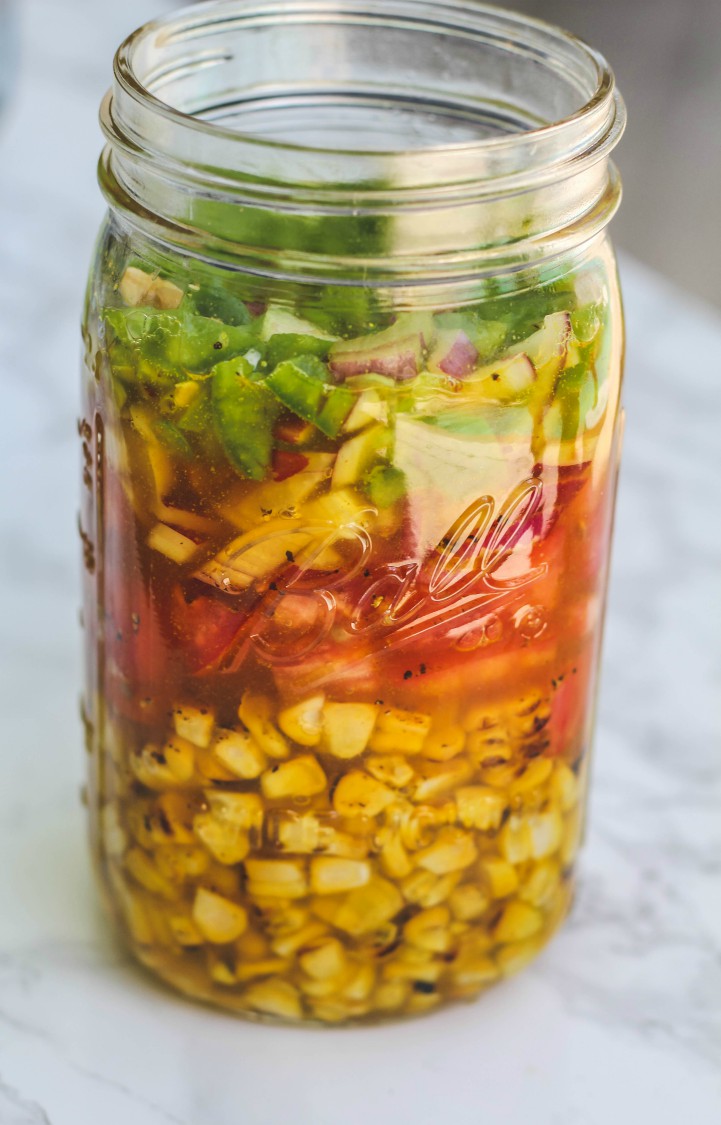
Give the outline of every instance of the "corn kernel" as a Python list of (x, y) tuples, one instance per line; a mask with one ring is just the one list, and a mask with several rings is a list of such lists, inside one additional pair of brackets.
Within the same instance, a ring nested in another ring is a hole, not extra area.
[(409, 784), (414, 778), (414, 771), (405, 758), (399, 755), (386, 754), (388, 755), (372, 755), (365, 761), (365, 768), (372, 777), (386, 785), (399, 789)]
[(536, 695), (523, 700), (516, 708), (511, 723), (514, 735), (523, 739), (527, 739), (539, 735), (550, 719), (551, 713), (550, 701)]
[(300, 956), (299, 963), (303, 971), (309, 976), (317, 980), (326, 980), (339, 977), (347, 969), (347, 959), (343, 945), (336, 938), (329, 938)]
[(215, 717), (212, 710), (206, 708), (202, 709), (186, 704), (176, 704), (173, 710), (173, 722), (175, 731), (177, 735), (198, 747), (207, 748), (210, 744), (214, 727)]
[(199, 878), (208, 868), (210, 861), (209, 855), (204, 849), (190, 845), (175, 845), (171, 844), (158, 847), (154, 854), (155, 863), (161, 874), (172, 881), (181, 883), (187, 880)]
[(363, 753), (367, 746), (376, 723), (378, 708), (372, 704), (327, 702), (323, 709), (323, 737), (325, 750), (339, 759), (350, 759)]
[(367, 861), (330, 857), (320, 857), (312, 860), (310, 878), (312, 892), (316, 894), (336, 894), (364, 886), (371, 880), (371, 866)]
[(431, 725), (431, 717), (425, 714), (388, 708), (381, 711), (377, 719), (376, 728), (369, 742), (370, 749), (379, 752), (391, 752), (413, 754), (420, 752)]
[(252, 897), (269, 898), (297, 898), (305, 896), (308, 892), (308, 884), (304, 866), (300, 861), (280, 860), (246, 859), (245, 868), (248, 879), (248, 891)]
[(525, 818), (513, 814), (503, 827), (499, 835), (499, 845), (501, 853), (508, 862), (515, 865), (523, 863), (532, 857), (533, 840), (528, 822)]
[(467, 741), (467, 750), (470, 756), (479, 767), (503, 764), (513, 757), (513, 742), (510, 733), (505, 725), (498, 725), (494, 728), (478, 729), (468, 732)]
[(406, 1009), (408, 1013), (417, 1013), (424, 1012), (438, 1006), (441, 1000), (440, 994), (436, 992), (419, 991), (414, 989), (408, 999)]
[(282, 799), (290, 797), (304, 797), (316, 795), (324, 791), (327, 786), (326, 776), (319, 762), (311, 755), (304, 755), (274, 766), (261, 776), (261, 788), (264, 796), (268, 799)]
[(196, 804), (193, 796), (185, 792), (171, 790), (162, 794), (157, 798), (150, 814), (151, 834), (155, 843), (194, 843), (192, 824)]
[(391, 883), (379, 877), (375, 877), (365, 886), (349, 892), (336, 911), (333, 924), (339, 929), (353, 936), (360, 936), (371, 933), (390, 920), (403, 906), (403, 899), (397, 888)]
[(494, 928), (493, 935), (496, 941), (500, 943), (509, 943), (522, 941), (532, 936), (542, 929), (543, 923), (543, 915), (536, 909), (527, 903), (519, 902), (511, 902), (506, 906), (500, 919)]
[(238, 712), (240, 720), (253, 736), (263, 752), (274, 759), (284, 759), (288, 757), (290, 752), (285, 738), (271, 721), (272, 707), (270, 700), (262, 695), (255, 696), (247, 692), (242, 697)]
[(268, 759), (250, 734), (246, 732), (220, 728), (212, 745), (212, 753), (231, 774), (244, 780), (256, 779), (267, 767)]
[(355, 966), (351, 976), (343, 987), (342, 994), (343, 998), (349, 1001), (363, 1002), (368, 999), (375, 985), (376, 977), (374, 966), (367, 963)]
[(237, 984), (237, 978), (233, 969), (221, 957), (211, 955), (208, 959), (208, 970), (211, 979), (215, 984), (226, 987), (231, 987)]
[(463, 751), (466, 739), (465, 732), (462, 727), (450, 725), (443, 728), (430, 731), (423, 744), (422, 749), (423, 756), (434, 761), (443, 762), (450, 760)]
[(247, 988), (243, 994), (243, 999), (247, 1007), (259, 1013), (275, 1016), (282, 1019), (296, 1020), (302, 1018), (302, 1009), (300, 995), (297, 989), (288, 982), (280, 980), (269, 980), (259, 982)]
[(325, 979), (321, 980), (309, 976), (300, 978), (298, 985), (305, 996), (315, 999), (325, 999), (336, 996), (339, 992), (342, 986), (344, 980), (344, 976)]
[[(268, 837), (281, 851), (305, 854), (317, 853), (353, 859), (365, 859), (369, 850), (368, 840), (338, 831), (331, 823), (326, 822), (324, 817), (311, 814), (299, 814), (286, 810), (279, 810), (269, 813)], [(335, 819), (335, 814), (326, 814), (326, 817)]]
[(416, 859), (419, 866), (438, 875), (442, 875), (461, 870), (469, 865), (477, 858), (478, 852), (472, 836), (457, 829), (447, 828), (440, 831), (436, 840), (430, 847), (424, 849), (417, 854)]
[(234, 825), (247, 832), (259, 835), (262, 828), (263, 818), (263, 806), (261, 797), (254, 793), (240, 793), (205, 790), (204, 795), (210, 806), (210, 811), (216, 819)]
[(122, 856), (126, 849), (128, 844), (127, 834), (120, 820), (118, 805), (114, 803), (108, 803), (103, 808), (101, 814), (101, 828), (103, 847), (108, 856), (118, 858)]
[(406, 981), (392, 980), (380, 984), (373, 994), (373, 1006), (380, 1011), (389, 1011), (396, 1010), (404, 1004), (410, 992), (410, 988)]
[(435, 962), (429, 959), (424, 962), (412, 962), (402, 959), (387, 962), (382, 969), (383, 980), (402, 980), (410, 982), (422, 981), (428, 984), (435, 984), (447, 967), (444, 962)]
[(247, 912), (243, 907), (220, 895), (201, 886), (196, 892), (192, 910), (193, 921), (206, 941), (217, 944), (224, 944), (236, 940), (247, 927)]
[(284, 936), (298, 931), (310, 921), (310, 913), (308, 908), (271, 898), (258, 906), (265, 930), (271, 937)]
[(292, 933), (276, 936), (271, 943), (272, 950), (276, 955), (286, 958), (291, 957), (300, 950), (317, 942), (327, 936), (327, 927), (320, 922), (311, 921)]
[(530, 873), (523, 881), (519, 891), (519, 898), (535, 907), (544, 907), (548, 905), (559, 885), (561, 876), (560, 868), (556, 860), (546, 860), (534, 865)]
[(456, 824), (456, 808), (454, 802), (447, 802), (442, 805), (424, 805), (414, 806), (407, 802), (397, 802), (388, 812), (387, 817), (390, 824), (399, 826), (401, 839), (405, 847), (412, 851), (430, 845), (435, 838), (436, 830), (440, 827)]
[(326, 697), (321, 693), (308, 698), (296, 704), (281, 711), (278, 717), (278, 725), (285, 735), (300, 745), (308, 747), (316, 746), (320, 742), (323, 726), (323, 707)]
[(228, 769), (211, 750), (198, 748), (195, 755), (196, 771), (202, 784), (222, 782), (232, 782), (237, 780), (237, 775)]
[(456, 802), (459, 822), (467, 829), (473, 828), (482, 831), (494, 831), (499, 828), (507, 805), (505, 796), (492, 788), (480, 786), (460, 787), (456, 794)]
[(512, 764), (508, 763), (490, 766), (484, 765), (481, 771), (481, 778), (484, 784), (491, 786), (498, 789), (507, 790), (516, 778), (516, 766)]
[(459, 758), (446, 763), (432, 763), (425, 764), (420, 771), (421, 776), (414, 789), (413, 796), (414, 801), (418, 802), (431, 801), (461, 786), (471, 777), (473, 770), (469, 761), (464, 758)]
[(141, 848), (133, 847), (127, 853), (124, 861), (127, 869), (136, 881), (152, 894), (158, 895), (169, 901), (176, 900), (179, 896), (179, 890), (169, 879), (160, 872), (151, 859)]
[(241, 862), (248, 854), (250, 850), (250, 842), (248, 833), (232, 823), (218, 819), (211, 813), (199, 813), (194, 819), (194, 831), (200, 840), (219, 863), (229, 865), (234, 865)]
[(141, 895), (130, 889), (114, 867), (110, 868), (110, 877), (115, 898), (118, 903), (124, 920), (133, 941), (139, 945), (150, 945), (153, 941), (153, 929), (148, 911)]
[(159, 790), (183, 785), (192, 777), (195, 766), (194, 750), (192, 744), (175, 736), (162, 750), (151, 744), (146, 745), (141, 751), (130, 756), (131, 769), (140, 783), (148, 788)]
[(201, 881), (202, 887), (229, 898), (236, 898), (240, 893), (240, 881), (238, 869), (233, 866), (227, 866), (213, 862), (203, 876)]
[(317, 896), (310, 900), (310, 908), (313, 915), (330, 924), (333, 925), (339, 908), (343, 901), (343, 896), (340, 895), (336, 896)]
[(455, 986), (461, 989), (470, 991), (477, 990), (490, 984), (498, 978), (500, 974), (497, 964), (488, 956), (479, 956), (454, 966), (452, 970), (452, 979)]
[(255, 961), (245, 961), (236, 965), (235, 975), (238, 982), (242, 982), (262, 977), (282, 974), (286, 972), (290, 965), (288, 960), (276, 957)]
[(568, 867), (574, 862), (580, 845), (583, 827), (583, 820), (580, 806), (576, 806), (565, 819), (560, 852), (560, 860), (563, 867)]
[(260, 961), (267, 958), (269, 954), (270, 948), (269, 944), (265, 936), (255, 929), (248, 928), (239, 938), (236, 943), (236, 951), (240, 960), (251, 962)]
[(168, 917), (168, 923), (173, 936), (176, 942), (183, 947), (194, 948), (203, 944), (203, 937), (189, 913), (173, 910)]
[(486, 883), (493, 898), (503, 898), (513, 893), (518, 888), (518, 875), (514, 867), (505, 860), (495, 857), (484, 857), (479, 864), (479, 871)]
[(546, 758), (539, 757), (530, 761), (521, 774), (516, 777), (509, 787), (508, 793), (511, 797), (523, 795), (545, 784), (552, 772), (553, 768), (552, 762)]
[(449, 928), (450, 924), (450, 910), (444, 906), (439, 906), (434, 908), (423, 910), (408, 921), (404, 928), (404, 936), (408, 942), (422, 949), (437, 953), (444, 953), (448, 951), (452, 943), (452, 939)]
[(550, 784), (550, 790), (552, 798), (558, 805), (563, 812), (568, 812), (577, 804), (579, 795), (579, 785), (576, 775), (565, 763), (557, 762)]
[(414, 872), (402, 881), (401, 885), (404, 897), (407, 901), (427, 908), (438, 905), (447, 899), (458, 883), (461, 877), (460, 872), (453, 872), (439, 878), (430, 871), (419, 870)]
[(489, 906), (490, 899), (478, 886), (471, 884), (465, 884), (456, 888), (450, 895), (449, 904), (454, 917), (460, 921), (471, 921), (481, 916)]
[(505, 945), (496, 953), (496, 962), (504, 976), (509, 976), (525, 968), (539, 953), (542, 942), (536, 938), (526, 941), (520, 941)]
[(347, 817), (365, 816), (374, 818), (395, 800), (395, 794), (387, 787), (364, 772), (355, 769), (344, 775), (340, 780), (333, 795), (333, 806), (340, 815)]
[(554, 853), (560, 847), (563, 835), (563, 823), (560, 813), (553, 808), (550, 812), (529, 814), (526, 819), (531, 840), (531, 854), (534, 859), (541, 859)]
[(410, 874), (413, 865), (400, 837), (390, 829), (385, 829), (380, 854), (380, 864), (386, 874), (395, 879), (403, 878)]
[(312, 1002), (312, 1012), (314, 1017), (324, 1023), (332, 1024), (344, 1022), (353, 1014), (349, 1005), (345, 1003), (335, 1000), (325, 1000), (321, 999)]

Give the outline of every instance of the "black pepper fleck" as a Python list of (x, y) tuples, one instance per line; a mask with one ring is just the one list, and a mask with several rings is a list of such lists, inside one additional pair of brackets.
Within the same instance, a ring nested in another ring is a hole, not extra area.
[(406, 670), (403, 675), (404, 680), (408, 680), (413, 677), (412, 676), (413, 674), (411, 670)]
[(413, 984), (414, 991), (424, 994), (432, 994), (436, 991), (436, 987), (434, 983), (428, 981), (416, 980)]

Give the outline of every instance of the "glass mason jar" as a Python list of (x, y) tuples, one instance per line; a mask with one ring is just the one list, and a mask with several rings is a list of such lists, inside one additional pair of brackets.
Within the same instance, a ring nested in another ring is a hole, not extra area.
[(158, 975), (188, 994), (256, 1018), (333, 1023), (399, 1017), (476, 994), (534, 958), (568, 912), (584, 816), (592, 719), (620, 438), (622, 316), (614, 259), (605, 231), (621, 192), (610, 157), (625, 116), (607, 64), (595, 51), (552, 27), (464, 0), (226, 0), (194, 7), (137, 31), (120, 49), (101, 119), (107, 139), (99, 176), (109, 206), (90, 280), (85, 321), (83, 540), (88, 681), (85, 707), (93, 847), (106, 897), (135, 956)]

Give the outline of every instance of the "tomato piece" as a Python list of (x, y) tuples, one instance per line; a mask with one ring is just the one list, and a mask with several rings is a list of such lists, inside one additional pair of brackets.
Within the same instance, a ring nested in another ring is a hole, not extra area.
[(172, 590), (169, 610), (171, 632), (188, 670), (196, 674), (216, 669), (230, 653), (248, 619), (248, 614), (221, 596), (207, 593), (206, 588), (196, 589), (194, 583), (185, 588), (178, 584)]
[(103, 564), (105, 614), (104, 633), (106, 655), (129, 681), (140, 690), (146, 690), (163, 681), (167, 668), (167, 650), (151, 588), (144, 578), (140, 561), (137, 536), (140, 531), (120, 480), (115, 474), (108, 474), (104, 492), (105, 526)]
[(281, 450), (276, 449), (273, 453), (272, 462), (272, 467), (273, 479), (277, 481), (283, 481), (307, 468), (309, 462), (307, 457), (301, 453)]

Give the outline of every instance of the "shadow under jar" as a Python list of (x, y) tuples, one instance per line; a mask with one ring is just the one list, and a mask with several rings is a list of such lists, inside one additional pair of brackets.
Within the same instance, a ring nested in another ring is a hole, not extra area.
[(109, 206), (90, 279), (85, 320), (82, 537), (84, 548), (90, 817), (95, 858), (106, 897), (135, 956), (174, 987), (252, 1018), (337, 1023), (405, 1016), (476, 994), (532, 960), (562, 921), (569, 907), (586, 800), (588, 760), (619, 447), (623, 326), (615, 264), (605, 230), (621, 192), (609, 155), (623, 129), (624, 111), (604, 59), (580, 42), (548, 26), (477, 4), (412, 0), (225, 1), (189, 9), (137, 31), (120, 49), (101, 119), (107, 139), (99, 176)]

